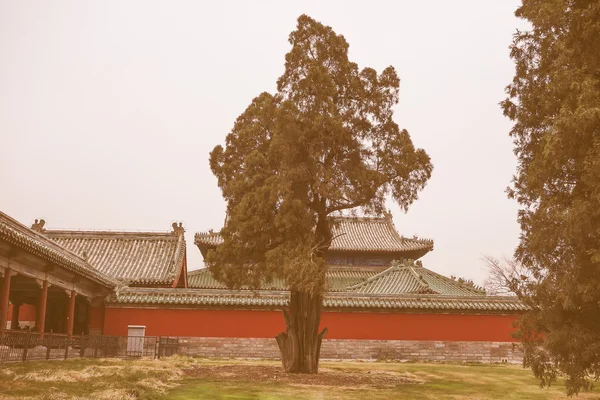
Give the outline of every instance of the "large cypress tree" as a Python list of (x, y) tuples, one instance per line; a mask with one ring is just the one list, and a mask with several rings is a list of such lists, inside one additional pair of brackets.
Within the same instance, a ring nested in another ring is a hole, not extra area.
[(521, 284), (518, 293), (532, 310), (520, 320), (520, 334), (525, 346), (525, 365), (530, 366), (543, 385), (549, 384), (560, 374), (566, 375), (569, 395), (587, 388), (600, 375), (600, 0), (524, 0), (515, 14), (528, 22), (532, 28), (516, 33), (510, 54), (516, 64), (516, 75), (507, 89), (508, 98), (502, 103), (505, 115), (515, 122), (511, 134), (519, 164), (509, 194), (522, 206), (518, 216), (522, 232), (516, 256), (532, 273), (531, 278)]
[(403, 209), (407, 209), (430, 176), (432, 169), (429, 157), (423, 150), (415, 149), (406, 130), (400, 130), (393, 120), (393, 107), (398, 103), (399, 79), (393, 67), (388, 67), (379, 74), (371, 68), (360, 69), (348, 59), (348, 44), (342, 35), (303, 14), (298, 20), (297, 29), (290, 34), (291, 49), (285, 57), (285, 71), (277, 82), (277, 93), (261, 93), (237, 119), (232, 130), (226, 137), (225, 147), (216, 146), (210, 155), (210, 164), (227, 203), (228, 218), (221, 232), (224, 242), (207, 256), (207, 263), (214, 276), (231, 287), (260, 287), (261, 283), (276, 278), (284, 279), (290, 291), (289, 306), (284, 315), (287, 331), (276, 337), (286, 371), (317, 373), (320, 344), (325, 331), (318, 333), (323, 294), (326, 289), (324, 255), (333, 240), (329, 216), (347, 209), (360, 209), (367, 214), (380, 214), (384, 209), (385, 197), (390, 194)]

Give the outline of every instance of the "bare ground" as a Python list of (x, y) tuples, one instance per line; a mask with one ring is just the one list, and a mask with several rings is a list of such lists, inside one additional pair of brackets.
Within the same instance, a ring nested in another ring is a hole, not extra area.
[(184, 370), (184, 374), (188, 377), (214, 381), (237, 381), (271, 383), (278, 383), (302, 386), (320, 386), (354, 388), (360, 389), (371, 387), (381, 388), (388, 387), (394, 387), (401, 384), (419, 384), (426, 383), (423, 379), (409, 373), (373, 369), (365, 371), (353, 370), (340, 370), (325, 368), (320, 368), (318, 374), (293, 374), (284, 372), (281, 367), (273, 365), (196, 365)]

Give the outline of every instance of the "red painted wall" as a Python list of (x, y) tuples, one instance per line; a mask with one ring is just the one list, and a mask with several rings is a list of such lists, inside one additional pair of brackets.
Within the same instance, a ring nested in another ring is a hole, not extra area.
[(475, 341), (514, 341), (510, 334), (515, 330), (511, 326), (518, 316), (512, 315), (480, 315), (440, 314), (403, 314), (381, 313), (323, 313), (321, 325), (330, 328), (326, 338), (345, 339), (413, 340)]
[[(36, 321), (36, 307), (32, 305), (28, 304), (22, 304), (19, 309), (19, 321), (28, 321), (26, 322)], [(7, 317), (7, 322), (12, 321), (12, 315), (13, 305), (9, 304), (8, 312)]]
[(28, 304), (22, 304), (19, 310), (19, 320), (22, 321), (35, 321), (36, 319), (36, 307), (32, 305)]
[[(462, 341), (515, 341), (509, 334), (513, 331), (512, 324), (516, 315), (469, 315), (447, 314), (403, 314), (381, 313), (346, 313), (324, 312), (322, 316), (321, 327), (327, 326), (329, 330), (326, 338), (331, 339), (427, 340)], [(127, 325), (145, 325), (147, 336), (251, 337), (262, 338), (273, 337), (286, 329), (281, 312), (277, 311), (207, 310), (124, 308), (107, 308), (105, 312), (104, 335), (127, 335)]]
[(98, 330), (102, 332), (104, 324), (105, 308), (103, 303), (101, 306), (94, 307), (90, 307), (89, 324), (89, 329)]
[(206, 310), (123, 308), (107, 308), (105, 312), (104, 334), (111, 335), (127, 335), (127, 325), (146, 325), (146, 336), (194, 336), (217, 337), (272, 337), (281, 332), (285, 327), (281, 312), (270, 311)]

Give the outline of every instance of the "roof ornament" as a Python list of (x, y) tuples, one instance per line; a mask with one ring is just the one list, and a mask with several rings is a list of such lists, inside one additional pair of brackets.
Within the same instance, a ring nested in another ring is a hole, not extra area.
[(34, 223), (32, 224), (31, 229), (40, 233), (44, 231), (45, 220), (43, 219), (37, 220), (39, 219), (35, 219)]
[(390, 209), (386, 210), (388, 211), (383, 211), (383, 215), (385, 219), (391, 221), (392, 219), (392, 214)]
[(175, 235), (179, 235), (184, 233), (185, 231), (185, 230), (182, 225), (182, 221), (181, 223), (180, 221), (178, 225), (177, 222), (173, 222), (172, 225), (173, 232), (171, 232)]
[(88, 260), (88, 254), (87, 250), (83, 250), (82, 254), (82, 258), (87, 262)]
[(457, 277), (453, 275), (451, 275), (451, 279), (456, 282), (467, 287), (474, 289), (478, 291), (483, 292), (485, 293), (485, 289), (480, 286), (475, 284), (471, 279), (461, 278), (463, 277)]

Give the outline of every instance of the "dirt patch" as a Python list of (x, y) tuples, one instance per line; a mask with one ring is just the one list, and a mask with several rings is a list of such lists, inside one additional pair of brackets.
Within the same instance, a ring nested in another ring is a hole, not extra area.
[(390, 387), (405, 384), (423, 384), (424, 380), (410, 373), (401, 373), (392, 371), (370, 370), (341, 370), (325, 368), (320, 368), (318, 374), (293, 374), (284, 372), (282, 368), (277, 366), (261, 365), (197, 365), (183, 370), (186, 376), (205, 380), (222, 381), (235, 381), (269, 383), (279, 383), (302, 386), (321, 386), (345, 388)]

